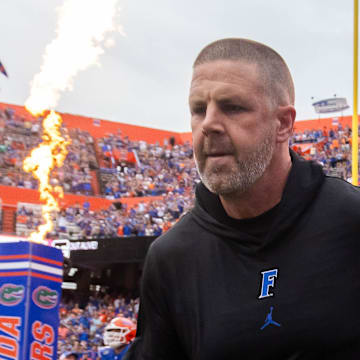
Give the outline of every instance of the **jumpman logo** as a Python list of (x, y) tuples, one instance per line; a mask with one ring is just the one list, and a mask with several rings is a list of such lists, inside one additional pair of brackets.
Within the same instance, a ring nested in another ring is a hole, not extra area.
[(281, 325), (273, 320), (272, 317), (272, 312), (274, 308), (273, 306), (270, 307), (270, 311), (269, 313), (266, 317), (265, 323), (264, 324), (260, 329), (262, 330), (269, 325), (272, 324), (276, 326), (280, 327)]

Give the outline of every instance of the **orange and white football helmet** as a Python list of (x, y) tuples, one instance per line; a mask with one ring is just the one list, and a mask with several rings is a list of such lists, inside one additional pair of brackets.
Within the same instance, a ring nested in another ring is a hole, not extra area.
[(130, 319), (123, 317), (117, 317), (112, 319), (109, 324), (105, 327), (104, 334), (104, 344), (113, 348), (117, 348), (119, 346), (128, 344), (135, 338), (136, 332), (136, 326)]

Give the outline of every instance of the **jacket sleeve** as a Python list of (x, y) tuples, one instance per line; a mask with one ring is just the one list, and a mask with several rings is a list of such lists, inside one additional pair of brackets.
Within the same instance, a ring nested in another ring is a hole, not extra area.
[(180, 343), (167, 302), (168, 298), (167, 294), (168, 290), (162, 276), (164, 270), (160, 269), (159, 261), (157, 261), (157, 255), (153, 246), (151, 246), (145, 262), (141, 284), (140, 308), (136, 338), (123, 360), (185, 360), (189, 358), (185, 355)]

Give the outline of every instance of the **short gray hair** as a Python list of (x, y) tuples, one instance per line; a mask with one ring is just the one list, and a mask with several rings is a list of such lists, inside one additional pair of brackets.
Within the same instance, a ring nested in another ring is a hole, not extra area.
[(251, 64), (256, 64), (258, 68), (260, 76), (264, 83), (265, 92), (273, 102), (278, 105), (288, 105), (289, 103), (294, 106), (295, 97), (295, 93), (293, 81), (289, 70), (283, 58), (273, 49), (261, 43), (252, 40), (240, 38), (229, 38), (218, 40), (209, 44), (200, 52), (195, 61), (193, 66), (194, 68), (202, 64), (218, 60), (223, 60), (244, 61)]

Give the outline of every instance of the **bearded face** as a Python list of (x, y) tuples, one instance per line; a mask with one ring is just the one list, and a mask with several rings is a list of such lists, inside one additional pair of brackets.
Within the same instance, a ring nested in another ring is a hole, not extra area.
[(264, 89), (261, 75), (256, 65), (244, 62), (220, 60), (199, 65), (194, 69), (189, 98), (194, 154), (197, 167), (202, 181), (209, 190), (220, 195), (241, 194), (247, 191), (264, 173), (272, 159), (276, 143), (276, 128), (277, 124), (275, 110), (270, 98)]
[(195, 162), (202, 181), (210, 191), (219, 195), (240, 194), (244, 193), (249, 190), (254, 183), (262, 176), (270, 163), (273, 155), (275, 145), (274, 134), (268, 133), (260, 141), (253, 145), (250, 149), (238, 150), (232, 145), (228, 143), (221, 143), (221, 141), (209, 137), (205, 139), (203, 147), (195, 152)]

